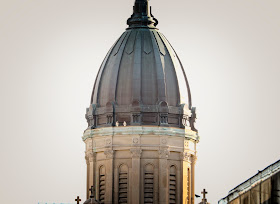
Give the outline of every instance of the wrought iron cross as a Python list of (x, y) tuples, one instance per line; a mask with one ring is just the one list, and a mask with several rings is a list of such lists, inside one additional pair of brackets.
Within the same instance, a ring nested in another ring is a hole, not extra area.
[(200, 192), (204, 195), (203, 196), (204, 201), (206, 199), (206, 195), (208, 192), (204, 189), (203, 188), (203, 192)]
[(76, 204), (80, 204), (79, 203), (81, 200), (78, 195), (76, 200), (75, 198), (75, 201), (78, 203)]

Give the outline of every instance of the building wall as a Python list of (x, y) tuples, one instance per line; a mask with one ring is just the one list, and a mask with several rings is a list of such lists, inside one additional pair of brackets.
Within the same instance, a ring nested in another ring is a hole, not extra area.
[(270, 177), (263, 181), (260, 181), (253, 185), (246, 191), (240, 192), (238, 198), (237, 196), (234, 200), (227, 202), (230, 204), (280, 204), (280, 172), (278, 172)]
[(192, 131), (187, 131), (177, 128), (147, 127), (112, 127), (93, 130), (88, 130), (84, 135), (84, 140), (86, 144), (86, 159), (88, 167), (88, 178), (87, 188), (93, 185), (96, 187), (96, 198), (106, 203), (134, 203), (132, 204), (157, 203), (161, 204), (174, 203), (194, 204), (194, 178), (196, 155), (196, 133)]

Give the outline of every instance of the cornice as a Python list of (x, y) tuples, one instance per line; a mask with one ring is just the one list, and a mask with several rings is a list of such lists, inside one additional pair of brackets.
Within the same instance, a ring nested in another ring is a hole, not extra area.
[(83, 141), (84, 141), (89, 138), (94, 138), (98, 137), (111, 136), (132, 135), (151, 135), (168, 136), (181, 137), (198, 142), (200, 138), (197, 132), (193, 131), (189, 129), (171, 128), (169, 127), (156, 127), (150, 126), (152, 127), (146, 126), (128, 126), (126, 127), (108, 127), (93, 129), (89, 129), (85, 131), (82, 137)]

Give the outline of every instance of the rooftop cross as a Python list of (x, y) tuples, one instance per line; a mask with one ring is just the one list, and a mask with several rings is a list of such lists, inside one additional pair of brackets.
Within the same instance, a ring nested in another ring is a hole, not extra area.
[(77, 198), (74, 200), (78, 203), (76, 204), (80, 204), (79, 203), (81, 200), (78, 195)]
[(202, 192), (201, 192), (203, 195), (203, 200), (207, 199), (206, 198), (206, 194), (208, 193), (204, 188)]

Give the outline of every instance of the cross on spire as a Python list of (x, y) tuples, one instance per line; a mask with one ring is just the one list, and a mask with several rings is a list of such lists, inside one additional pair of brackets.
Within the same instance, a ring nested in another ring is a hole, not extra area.
[(79, 203), (81, 200), (78, 195), (77, 198), (74, 200), (78, 203), (76, 204), (80, 204)]
[(208, 193), (204, 188), (202, 192), (201, 192), (203, 195), (203, 200), (207, 199), (206, 198), (206, 194), (208, 194)]

